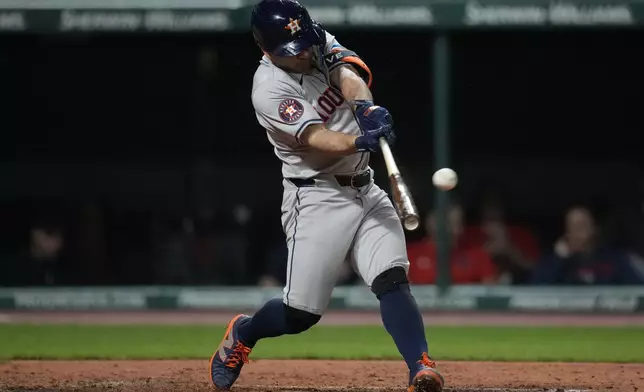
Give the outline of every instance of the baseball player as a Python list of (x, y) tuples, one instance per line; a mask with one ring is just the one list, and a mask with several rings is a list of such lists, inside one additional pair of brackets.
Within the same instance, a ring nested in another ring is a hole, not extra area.
[(282, 297), (270, 300), (252, 316), (241, 314), (231, 319), (220, 345), (210, 360), (211, 381), (218, 390), (227, 390), (233, 385), (253, 348), (260, 339), (304, 332), (317, 323), (325, 311), (342, 265), (347, 260), (352, 260), (357, 272), (379, 300), (383, 323), (409, 368), (409, 392), (440, 392), (444, 382), (428, 352), (422, 317), (410, 290), (407, 275), (409, 265), (402, 225), (387, 194), (373, 182), (373, 173), (369, 166), (370, 153), (379, 151), (379, 138), (394, 142), (393, 120), (386, 108), (374, 104), (370, 89), (373, 74), (356, 53), (344, 47), (309, 16), (307, 10), (295, 0), (263, 0), (252, 10), (251, 25), (255, 41), (264, 54), (254, 75), (252, 101), (258, 122), (266, 129), (267, 136), (282, 164), (283, 185), (282, 222), (288, 245), (287, 280)]

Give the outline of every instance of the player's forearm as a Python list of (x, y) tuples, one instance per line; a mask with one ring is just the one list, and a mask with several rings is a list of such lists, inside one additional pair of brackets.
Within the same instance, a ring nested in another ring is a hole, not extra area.
[(351, 67), (341, 67), (336, 70), (332, 76), (332, 82), (341, 90), (342, 94), (349, 103), (357, 100), (367, 100), (372, 101), (373, 97), (369, 88), (365, 82), (360, 76), (356, 70)]
[(330, 131), (320, 124), (316, 124), (308, 127), (300, 138), (300, 140), (310, 147), (322, 152), (335, 155), (349, 155), (357, 152), (355, 141), (357, 137), (337, 132)]

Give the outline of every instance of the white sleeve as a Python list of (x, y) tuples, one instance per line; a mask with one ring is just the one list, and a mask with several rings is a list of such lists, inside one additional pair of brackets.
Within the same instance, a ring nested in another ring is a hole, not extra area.
[(293, 137), (297, 143), (301, 144), (299, 137), (303, 130), (308, 126), (314, 124), (324, 124), (323, 120), (311, 104), (305, 100), (303, 96), (292, 86), (287, 83), (273, 80), (269, 80), (262, 83), (252, 92), (252, 101), (259, 123), (270, 132), (278, 133), (279, 132), (287, 134)]
[(326, 37), (326, 41), (325, 54), (329, 54), (330, 53), (335, 49), (344, 49), (344, 48), (338, 41), (335, 36), (326, 31), (325, 30)]

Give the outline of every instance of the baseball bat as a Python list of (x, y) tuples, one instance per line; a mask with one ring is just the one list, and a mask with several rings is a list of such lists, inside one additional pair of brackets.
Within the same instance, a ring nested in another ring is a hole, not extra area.
[(379, 141), (387, 169), (390, 181), (390, 185), (395, 208), (399, 217), (403, 223), (404, 228), (410, 232), (418, 228), (420, 224), (420, 219), (414, 202), (406, 184), (398, 168), (390, 147), (385, 138), (380, 138)]

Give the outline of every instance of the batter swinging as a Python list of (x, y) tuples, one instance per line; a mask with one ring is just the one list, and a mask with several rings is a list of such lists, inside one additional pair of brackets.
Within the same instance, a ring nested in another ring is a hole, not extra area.
[(402, 225), (387, 194), (373, 182), (373, 173), (369, 166), (369, 153), (379, 151), (379, 138), (384, 137), (391, 145), (395, 139), (392, 116), (384, 107), (374, 105), (370, 89), (372, 73), (355, 52), (347, 49), (310, 17), (306, 9), (294, 0), (263, 0), (253, 8), (251, 23), (254, 38), (264, 54), (254, 76), (252, 100), (258, 122), (266, 129), (268, 138), (282, 164), (283, 186), (282, 223), (289, 248), (286, 284), (283, 297), (269, 301), (252, 316), (238, 315), (229, 324), (222, 342), (210, 360), (211, 380), (218, 390), (229, 390), (237, 378), (252, 349), (259, 339), (303, 332), (317, 323), (327, 307), (342, 264), (348, 259), (353, 261), (357, 272), (378, 298), (383, 322), (409, 368), (409, 392), (440, 392), (444, 382), (428, 352), (422, 318), (411, 292), (407, 278), (408, 262)]

